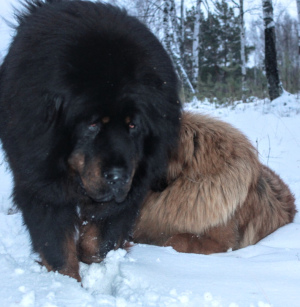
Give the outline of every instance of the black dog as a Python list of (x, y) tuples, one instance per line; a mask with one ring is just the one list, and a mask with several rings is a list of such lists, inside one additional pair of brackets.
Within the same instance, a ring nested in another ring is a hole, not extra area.
[[(25, 223), (29, 230), (34, 250), (40, 254), (42, 263), (50, 270), (55, 270), (80, 280), (78, 269), (78, 258), (87, 262), (100, 261), (108, 251), (122, 245), (129, 236), (140, 205), (149, 189), (158, 190), (163, 189), (169, 151), (175, 148), (177, 142), (181, 110), (178, 95), (178, 81), (170, 59), (158, 40), (142, 23), (122, 10), (109, 5), (84, 1), (38, 0), (26, 3), (26, 11), (18, 15), (18, 25), (16, 35), (0, 70), (0, 135), (14, 178), (13, 198), (16, 205), (21, 209)], [(79, 226), (81, 238), (75, 237)]]

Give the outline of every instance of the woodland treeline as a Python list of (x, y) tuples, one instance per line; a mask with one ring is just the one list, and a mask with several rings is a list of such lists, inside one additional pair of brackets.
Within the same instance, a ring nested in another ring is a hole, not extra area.
[[(299, 59), (298, 36), (298, 21), (283, 11), (274, 21), (273, 14), (272, 0), (262, 0), (261, 5), (251, 11), (244, 11), (243, 0), (208, 0), (204, 1), (194, 0), (194, 5), (187, 8), (185, 1), (165, 0), (137, 0), (133, 6), (139, 18), (147, 24), (161, 39), (174, 62), (183, 85), (185, 99), (190, 99), (193, 95), (200, 99), (206, 98), (219, 103), (229, 103), (236, 100), (250, 101), (253, 96), (264, 98), (270, 96), (272, 100), (282, 93), (283, 89), (291, 93), (299, 92)], [(253, 14), (251, 21), (245, 25), (244, 18), (246, 14)], [(271, 94), (270, 88), (275, 85), (279, 88)], [(278, 73), (277, 79), (270, 75)], [(272, 65), (269, 69), (265, 65)]]
[[(299, 65), (300, 61), (300, 0), (292, 0), (297, 3), (298, 13), (298, 19), (292, 18), (284, 9), (274, 18), (272, 0), (217, 0), (106, 0), (106, 2), (126, 7), (131, 13), (147, 24), (163, 43), (172, 58), (182, 83), (184, 101), (189, 101), (194, 97), (220, 103), (230, 103), (237, 100), (251, 101), (252, 97), (264, 98), (269, 96), (273, 100), (281, 94), (283, 89), (291, 93), (298, 93), (300, 89)], [(256, 3), (257, 7), (244, 9), (245, 1)]]

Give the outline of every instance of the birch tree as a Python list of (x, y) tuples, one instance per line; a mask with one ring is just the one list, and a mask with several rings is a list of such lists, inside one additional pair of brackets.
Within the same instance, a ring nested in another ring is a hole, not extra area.
[(169, 20), (170, 2), (169, 0), (164, 0), (163, 15), (163, 23), (164, 37), (163, 41), (166, 49), (170, 56), (171, 54), (171, 40), (170, 29), (169, 24), (170, 26)]
[(181, 76), (182, 81), (186, 88), (188, 88), (193, 95), (195, 95), (195, 90), (190, 80), (182, 62), (180, 50), (180, 33), (178, 24), (177, 20), (175, 0), (164, 0), (164, 19), (163, 17), (164, 34), (165, 38), (164, 39), (165, 46), (167, 50), (171, 56), (173, 60), (178, 72)]
[(202, 0), (197, 0), (196, 9), (195, 21), (194, 28), (193, 36), (192, 53), (192, 73), (193, 71), (192, 79), (193, 83), (197, 89), (198, 82), (199, 70), (199, 51), (200, 45), (199, 47), (200, 40), (200, 36), (199, 38), (200, 33), (201, 17), (201, 8)]
[(280, 81), (279, 76), (277, 65), (276, 43), (275, 28), (275, 24), (273, 18), (273, 9), (272, 0), (262, 0), (263, 10), (264, 27), (265, 39), (265, 66), (266, 74), (268, 82), (268, 87), (270, 99), (273, 100), (280, 96), (284, 92)]

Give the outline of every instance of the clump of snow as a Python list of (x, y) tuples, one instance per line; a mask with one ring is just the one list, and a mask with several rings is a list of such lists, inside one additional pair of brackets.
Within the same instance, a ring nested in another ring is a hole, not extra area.
[[(298, 306), (300, 298), (300, 218), (298, 213), (293, 223), (279, 229), (255, 245), (236, 251), (212, 255), (180, 254), (172, 249), (146, 245), (135, 245), (128, 254), (123, 250), (111, 251), (102, 263), (89, 265), (81, 264), (80, 271), (82, 278), (82, 285), (71, 278), (52, 272), (48, 272), (36, 262), (37, 256), (31, 253), (29, 235), (22, 222), (21, 214), (14, 209), (9, 196), (12, 188), (12, 180), (1, 151), (0, 153), (0, 306), (82, 307), (109, 306), (125, 307), (129, 306), (216, 306), (243, 307)], [(261, 161), (277, 172), (288, 184), (295, 195), (298, 209), (300, 211), (300, 102), (298, 96), (284, 93), (281, 97), (273, 101), (253, 99), (247, 105), (239, 102), (227, 107), (217, 107), (212, 104), (195, 101), (185, 106), (187, 110), (209, 114), (230, 123), (244, 132), (259, 151)]]

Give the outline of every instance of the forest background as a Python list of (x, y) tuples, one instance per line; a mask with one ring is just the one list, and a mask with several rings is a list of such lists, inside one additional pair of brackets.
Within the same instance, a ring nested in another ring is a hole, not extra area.
[[(277, 65), (274, 69), (278, 71), (280, 87), (286, 91), (294, 94), (299, 92), (300, 87), (299, 64), (299, 22), (297, 18), (297, 0), (278, 0), (272, 1), (258, 0), (124, 0), (103, 1), (127, 8), (131, 14), (136, 16), (150, 27), (163, 43), (173, 60), (183, 85), (182, 95), (183, 101), (190, 101), (194, 98), (220, 104), (230, 104), (241, 99), (245, 102), (253, 101), (253, 97), (265, 98), (270, 96), (266, 71), (265, 31), (267, 27), (274, 27), (276, 58), (271, 59), (271, 63)], [(15, 21), (11, 18), (13, 10), (12, 5), (19, 9), (21, 1), (13, 0), (8, 1), (0, 0), (0, 15), (5, 18), (0, 21), (0, 63), (6, 51), (10, 37), (4, 37), (1, 33), (8, 33), (7, 26)], [(264, 22), (263, 5), (270, 2), (275, 13), (268, 25)]]
[[(193, 96), (201, 100), (207, 99), (212, 102), (229, 104), (237, 100), (251, 101), (254, 97), (265, 98), (269, 96), (265, 60), (266, 56), (265, 35), (266, 27), (275, 27), (275, 45), (277, 58), (271, 60), (271, 64), (277, 64), (279, 75), (280, 85), (285, 90), (291, 93), (298, 93), (300, 81), (299, 74), (298, 21), (295, 12), (297, 1), (273, 1), (213, 0), (177, 0), (138, 0), (131, 3), (130, 7), (132, 11), (149, 26), (164, 43), (166, 48), (172, 57), (183, 84), (184, 100), (189, 101)], [(262, 7), (269, 1), (276, 10), (272, 22), (266, 25)], [(120, 4), (125, 1), (114, 1)]]
[[(300, 81), (299, 74), (299, 49), (298, 35), (299, 31), (296, 10), (296, 0), (292, 1), (286, 0), (282, 2), (277, 1), (231, 0), (179, 0), (138, 0), (131, 3), (131, 10), (143, 20), (161, 39), (172, 57), (183, 84), (184, 101), (190, 100), (193, 96), (201, 100), (207, 99), (218, 104), (230, 104), (237, 100), (252, 101), (253, 97), (265, 98), (269, 96), (269, 87), (266, 72), (266, 29), (273, 27), (275, 44), (276, 57), (269, 59), (275, 70), (278, 70), (280, 86), (285, 90), (291, 93), (298, 93)], [(271, 12), (263, 12), (263, 8), (269, 4), (272, 10), (276, 6), (276, 15)]]

